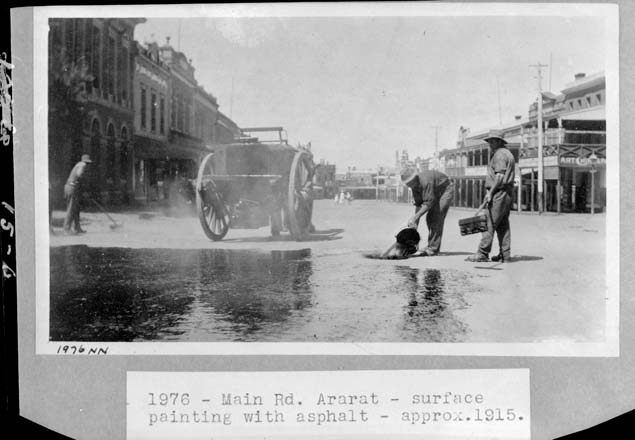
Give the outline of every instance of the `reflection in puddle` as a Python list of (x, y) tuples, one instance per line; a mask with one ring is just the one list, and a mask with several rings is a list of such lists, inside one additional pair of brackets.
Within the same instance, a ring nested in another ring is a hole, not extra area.
[[(51, 248), (51, 269), (50, 336), (52, 340), (127, 341), (140, 340), (177, 339), (203, 323), (190, 320), (202, 308), (213, 308), (213, 318), (217, 321), (216, 330), (225, 333), (225, 326), (229, 325), (236, 340), (267, 325), (283, 323), (295, 312), (310, 306), (310, 290), (311, 262), (305, 258), (311, 254), (309, 250), (265, 253), (246, 251), (100, 248), (90, 248), (83, 246)], [(209, 340), (215, 339), (212, 335), (203, 335)]]
[[(467, 304), (461, 292), (467, 287), (464, 283), (460, 289), (450, 288), (446, 290), (445, 279), (440, 270), (434, 269), (423, 270), (407, 267), (396, 267), (397, 272), (401, 274), (404, 279), (403, 290), (407, 297), (407, 304), (405, 312), (404, 332), (414, 334), (423, 341), (430, 342), (454, 342), (463, 339), (468, 330), (467, 325), (460, 321), (455, 315), (454, 311), (467, 308)], [(454, 274), (455, 280), (458, 274)]]
[(468, 274), (458, 271), (423, 269), (392, 265), (348, 253), (313, 256), (310, 250), (268, 252), (241, 250), (200, 249), (192, 250), (164, 249), (92, 248), (84, 246), (51, 247), (50, 338), (56, 341), (165, 341), (214, 342), (248, 341), (297, 342), (448, 342), (466, 340), (470, 328), (458, 318), (461, 310), (468, 307), (464, 294), (475, 291)]

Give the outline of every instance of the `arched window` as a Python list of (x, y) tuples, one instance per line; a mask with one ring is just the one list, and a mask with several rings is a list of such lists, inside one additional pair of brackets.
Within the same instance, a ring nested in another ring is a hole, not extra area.
[(106, 175), (107, 183), (110, 185), (114, 183), (115, 169), (115, 130), (113, 124), (109, 122), (107, 129), (107, 135), (106, 158)]
[(100, 124), (98, 119), (96, 118), (94, 118), (92, 122), (91, 129), (91, 133), (93, 136), (96, 135), (100, 135)]
[(92, 165), (89, 170), (88, 177), (88, 191), (95, 194), (98, 190), (98, 178), (99, 174), (97, 170), (99, 170), (101, 157), (100, 153), (101, 125), (98, 118), (95, 117), (92, 121), (91, 126), (91, 134), (90, 149), (87, 153), (89, 154), (92, 161)]
[(101, 129), (99, 120), (96, 118), (94, 118), (91, 125), (91, 147), (89, 153), (96, 166), (99, 159), (99, 143), (101, 135)]
[(118, 184), (122, 185), (123, 200), (127, 203), (127, 187), (129, 175), (133, 174), (132, 173), (129, 162), (130, 160), (129, 149), (128, 132), (126, 126), (122, 126), (121, 131), (120, 163), (119, 180)]

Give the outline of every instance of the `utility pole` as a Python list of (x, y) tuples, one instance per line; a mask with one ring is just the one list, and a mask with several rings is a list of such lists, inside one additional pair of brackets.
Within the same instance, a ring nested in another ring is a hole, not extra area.
[(499, 127), (502, 127), (502, 121), (501, 106), (500, 89), (500, 85), (498, 75), (497, 77), (497, 85), (498, 103), (498, 107), (499, 123)]
[(435, 130), (435, 159), (438, 167), (439, 156), (438, 149), (438, 129), (442, 127), (440, 126), (433, 126), (432, 128), (436, 129)]
[(549, 87), (548, 91), (551, 92), (552, 88), (552, 72), (553, 68), (552, 53), (550, 53), (549, 72)]
[(547, 65), (538, 63), (537, 64), (529, 66), (537, 69), (538, 88), (538, 112), (537, 117), (538, 139), (538, 211), (540, 215), (543, 211), (543, 187), (544, 179), (543, 174), (544, 170), (543, 151), (543, 108), (542, 85), (542, 68), (547, 67)]
[(234, 78), (232, 75), (231, 81), (231, 85), (230, 104), (230, 120), (233, 116), (233, 104), (234, 86)]
[(181, 20), (179, 17), (178, 22), (178, 34), (177, 47), (177, 51), (181, 52), (180, 51), (181, 37)]

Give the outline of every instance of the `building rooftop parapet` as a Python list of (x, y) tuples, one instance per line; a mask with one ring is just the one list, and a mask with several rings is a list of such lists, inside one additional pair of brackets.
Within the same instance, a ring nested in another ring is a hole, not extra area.
[(169, 72), (170, 71), (170, 67), (166, 61), (162, 59), (159, 53), (154, 51), (150, 48), (140, 43), (137, 43), (138, 50), (138, 54), (142, 56), (149, 61), (157, 65), (165, 70)]
[(568, 83), (562, 91), (563, 94), (568, 94), (578, 90), (582, 88), (590, 87), (594, 85), (599, 84), (605, 81), (605, 73), (602, 71), (590, 75), (586, 75), (581, 73), (576, 75), (575, 81)]

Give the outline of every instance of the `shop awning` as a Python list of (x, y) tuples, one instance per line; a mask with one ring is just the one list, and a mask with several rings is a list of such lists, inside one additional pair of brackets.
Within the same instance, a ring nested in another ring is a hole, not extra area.
[(586, 120), (597, 121), (606, 119), (604, 106), (600, 106), (568, 113), (562, 114), (561, 117), (564, 120)]

